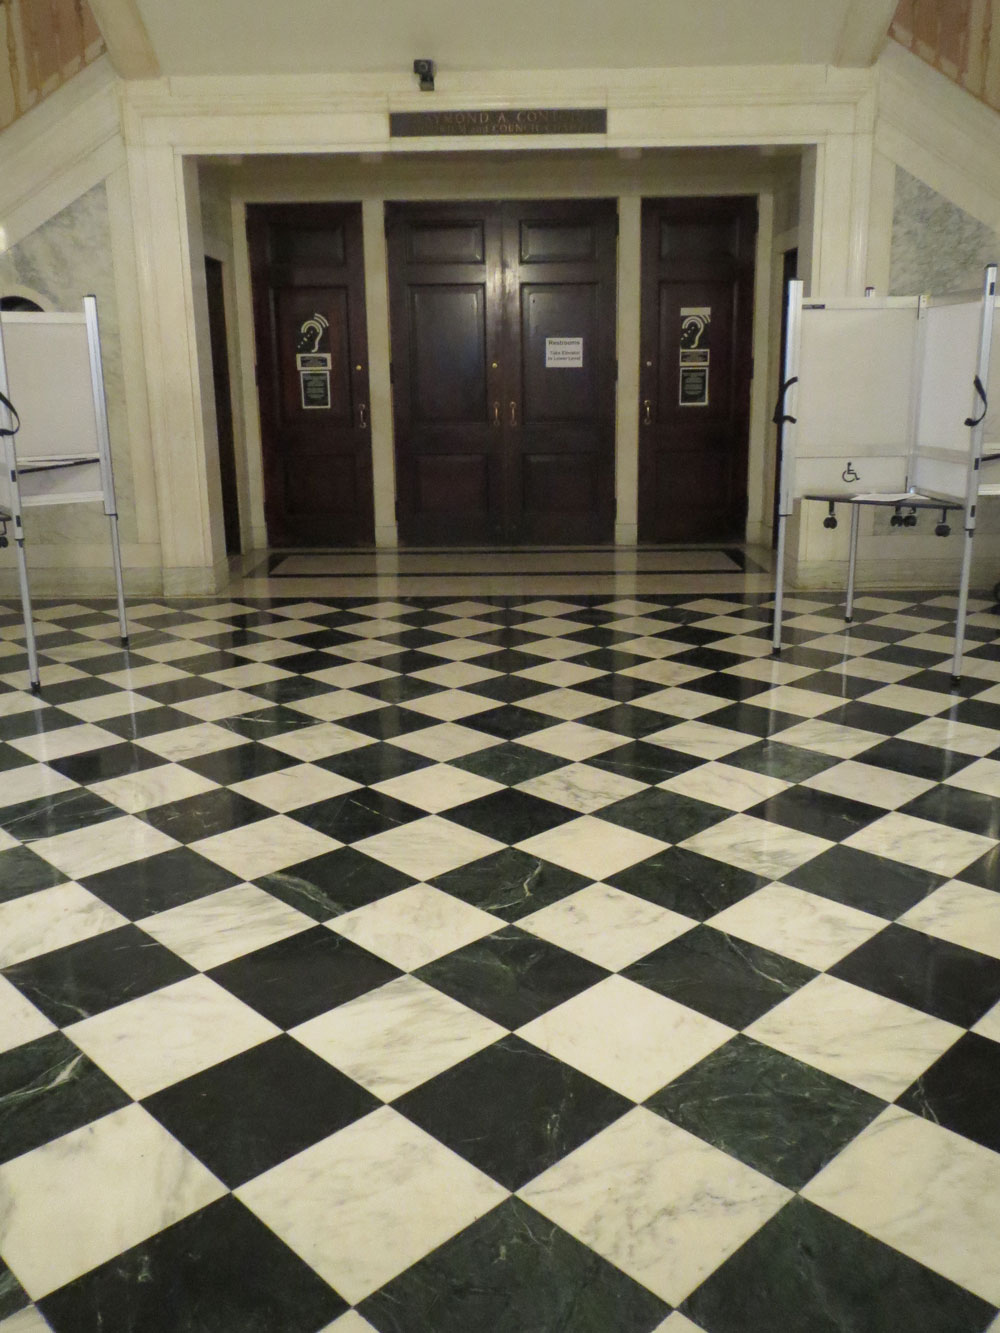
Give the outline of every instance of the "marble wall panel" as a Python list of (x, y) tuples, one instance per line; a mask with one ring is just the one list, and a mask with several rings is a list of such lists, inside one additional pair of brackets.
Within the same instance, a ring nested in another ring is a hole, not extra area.
[[(134, 542), (140, 538), (134, 515), (132, 471), (125, 404), (119, 322), (105, 184), (94, 187), (0, 256), (0, 293), (32, 291), (46, 309), (80, 311), (84, 294), (92, 293), (97, 296), (113, 459), (122, 541)], [(105, 543), (107, 524), (99, 504), (32, 510), (25, 525), (30, 544)]]
[(981, 287), (985, 264), (1000, 260), (1000, 238), (994, 230), (962, 210), (918, 179), (897, 166), (896, 175), (890, 279), (890, 295), (909, 295), (923, 292), (939, 294)]

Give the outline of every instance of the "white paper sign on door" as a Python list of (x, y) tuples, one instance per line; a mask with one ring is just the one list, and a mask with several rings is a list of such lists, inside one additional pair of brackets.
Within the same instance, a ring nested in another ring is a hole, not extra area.
[(546, 337), (545, 342), (545, 368), (583, 368), (583, 337)]

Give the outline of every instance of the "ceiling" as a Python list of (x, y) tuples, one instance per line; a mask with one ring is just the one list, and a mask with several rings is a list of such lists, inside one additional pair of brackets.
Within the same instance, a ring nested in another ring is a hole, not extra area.
[[(494, 4), (465, 0), (283, 0), (279, 3), (249, 3), (245, 0), (90, 0), (114, 61), (122, 74), (211, 75), (398, 71), (408, 75), (415, 57), (434, 58), (442, 91), (450, 72), (507, 70), (806, 64), (868, 65), (878, 56), (896, 0), (628, 0), (614, 5), (605, 0), (509, 0)], [(135, 62), (137, 47), (143, 47), (143, 60)]]

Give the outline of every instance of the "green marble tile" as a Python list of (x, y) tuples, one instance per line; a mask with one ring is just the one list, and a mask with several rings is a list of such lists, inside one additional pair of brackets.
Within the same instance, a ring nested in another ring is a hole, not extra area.
[(671, 1311), (662, 1301), (518, 1199), (510, 1199), (366, 1300), (358, 1311), (381, 1333), (557, 1333), (650, 1333)]
[(61, 1032), (54, 1032), (5, 1053), (0, 1059), (0, 1161), (7, 1161), (128, 1104), (131, 1099), (119, 1088)]
[(795, 1198), (697, 1289), (680, 1309), (707, 1333), (984, 1333), (996, 1312), (989, 1304), (870, 1236), (800, 1198)]
[(669, 1120), (792, 1189), (799, 1189), (885, 1108), (884, 1101), (740, 1034), (648, 1099), (647, 1105)]

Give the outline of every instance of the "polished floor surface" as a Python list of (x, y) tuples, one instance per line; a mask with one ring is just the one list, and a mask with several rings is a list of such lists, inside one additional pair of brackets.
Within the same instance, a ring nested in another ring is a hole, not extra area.
[(897, 592), (862, 597), (846, 630), (834, 595), (790, 596), (781, 659), (769, 656), (770, 593), (753, 586), (705, 593), (695, 575), (659, 574), (660, 592), (487, 593), (466, 578), (463, 595), (351, 595), (339, 589), (286, 597), (279, 564), (265, 571), (270, 594), (134, 603), (129, 651), (118, 647), (112, 606), (99, 600), (41, 604), (42, 697), (27, 693), (19, 613), (0, 607), (0, 1330), (4, 1333), (807, 1333), (979, 1333), (1000, 1326), (1000, 611), (975, 601), (962, 686), (947, 676), (954, 598)]

